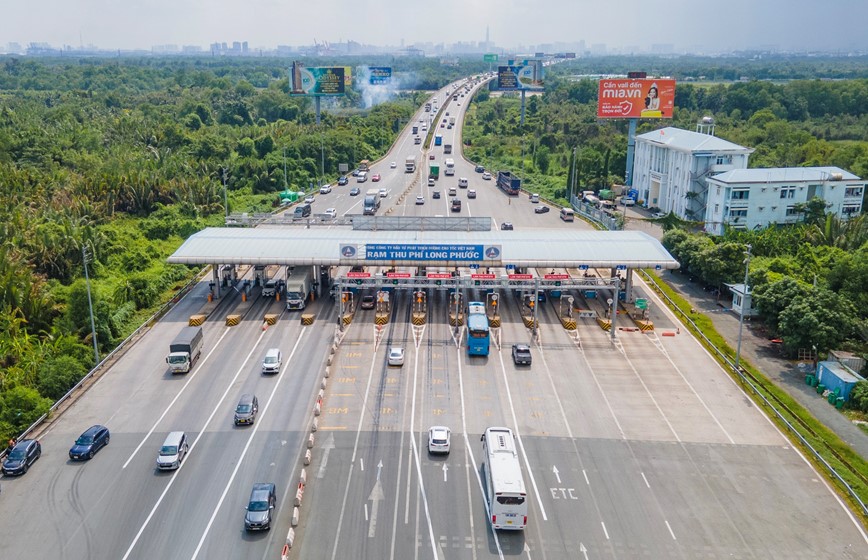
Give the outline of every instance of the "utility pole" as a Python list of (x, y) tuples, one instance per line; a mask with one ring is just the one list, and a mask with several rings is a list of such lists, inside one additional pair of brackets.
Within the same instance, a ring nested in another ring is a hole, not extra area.
[(100, 362), (94, 318), (91, 292), (87, 265), (89, 261), (90, 255), (87, 246), (83, 244), (82, 250), (84, 269), (86, 279), (86, 283), (90, 317), (90, 321), (92, 333), (92, 340), (93, 344), (95, 361), (95, 366)]
[(747, 243), (746, 248), (744, 284), (744, 290), (740, 308), (738, 337), (736, 358), (735, 359), (735, 366), (737, 370), (739, 369), (742, 338), (742, 332), (745, 307), (749, 291), (748, 284), (749, 263), (751, 256), (751, 245)]
[(226, 167), (221, 167), (222, 175), (222, 179), (224, 199), (225, 216), (228, 217), (229, 215), (228, 200), (226, 180)]
[(287, 172), (286, 155), (286, 149), (284, 146), (283, 151), (284, 175), (284, 181), (285, 191), (288, 190)]

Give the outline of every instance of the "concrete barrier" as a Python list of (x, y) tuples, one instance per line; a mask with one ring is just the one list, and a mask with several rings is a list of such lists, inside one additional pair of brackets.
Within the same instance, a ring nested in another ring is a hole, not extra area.
[(287, 546), (291, 549), (293, 545), (295, 536), (294, 529), (290, 528), (288, 532), (286, 542), (286, 546)]
[(330, 376), (330, 367), (326, 367), (325, 370), (324, 374), (324, 378), (329, 378)]
[(291, 522), (292, 527), (296, 527), (298, 525), (299, 521), (299, 508), (294, 506), (292, 515)]
[(310, 434), (308, 440), (307, 444), (307, 448), (310, 449), (314, 447), (315, 443), (315, 438), (314, 434)]
[(316, 432), (318, 429), (318, 419), (316, 416), (313, 420), (311, 427), (311, 432)]
[(327, 387), (327, 376), (328, 378), (327, 374), (321, 381), (321, 389), (326, 389)]
[(305, 453), (303, 461), (304, 465), (310, 465), (310, 464), (312, 460), (312, 451), (309, 449), (305, 451)]
[(302, 502), (303, 498), (304, 490), (304, 484), (299, 482), (297, 490), (294, 501), (294, 506), (300, 506)]
[(305, 483), (306, 485), (306, 469), (302, 468), (300, 473), (299, 480), (300, 484), (304, 485)]

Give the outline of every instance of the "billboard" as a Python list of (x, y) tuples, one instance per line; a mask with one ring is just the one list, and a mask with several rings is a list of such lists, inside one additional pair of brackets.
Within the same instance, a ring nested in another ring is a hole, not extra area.
[(543, 70), (542, 61), (538, 60), (526, 60), (523, 65), (498, 66), (498, 75), (497, 88), (503, 90), (541, 89), (543, 86)]
[(494, 62), (498, 61), (498, 54), (484, 54), (483, 57), (484, 62)]
[(673, 114), (675, 89), (675, 79), (602, 79), (599, 83), (598, 106), (597, 118), (672, 118)]
[(311, 95), (316, 96), (341, 95), (345, 94), (345, 67), (315, 67), (305, 68), (301, 62), (293, 62), (290, 75), (291, 95)]
[(370, 75), (369, 83), (372, 85), (379, 85), (391, 83), (392, 71), (392, 67), (369, 67)]
[[(501, 249), (500, 245), (429, 244), (366, 244), (364, 253), (365, 259), (372, 260), (399, 261), (468, 261), (499, 260), (501, 255)], [(451, 273), (447, 273), (447, 277), (451, 277)]]

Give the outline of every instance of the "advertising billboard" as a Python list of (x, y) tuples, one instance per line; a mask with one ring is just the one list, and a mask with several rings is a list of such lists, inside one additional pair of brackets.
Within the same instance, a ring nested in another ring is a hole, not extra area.
[(392, 71), (392, 67), (370, 67), (370, 78), (369, 83), (372, 85), (379, 85), (391, 83)]
[(499, 66), (497, 88), (503, 90), (540, 89), (543, 87), (543, 70), (542, 61), (538, 60), (526, 60), (523, 65), (519, 65)]
[(673, 114), (675, 89), (675, 79), (602, 79), (599, 83), (598, 106), (597, 118), (672, 118)]
[(315, 67), (305, 68), (301, 62), (293, 62), (290, 75), (291, 89), (291, 95), (310, 95), (314, 96), (343, 95), (345, 91), (345, 67)]

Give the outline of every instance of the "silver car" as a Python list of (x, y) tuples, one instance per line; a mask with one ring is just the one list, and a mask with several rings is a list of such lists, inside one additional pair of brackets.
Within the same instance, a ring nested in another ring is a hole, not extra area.
[(429, 428), (428, 443), (428, 447), (429, 453), (434, 454), (436, 453), (449, 454), (450, 450), (451, 432), (449, 428), (444, 426), (433, 426)]

